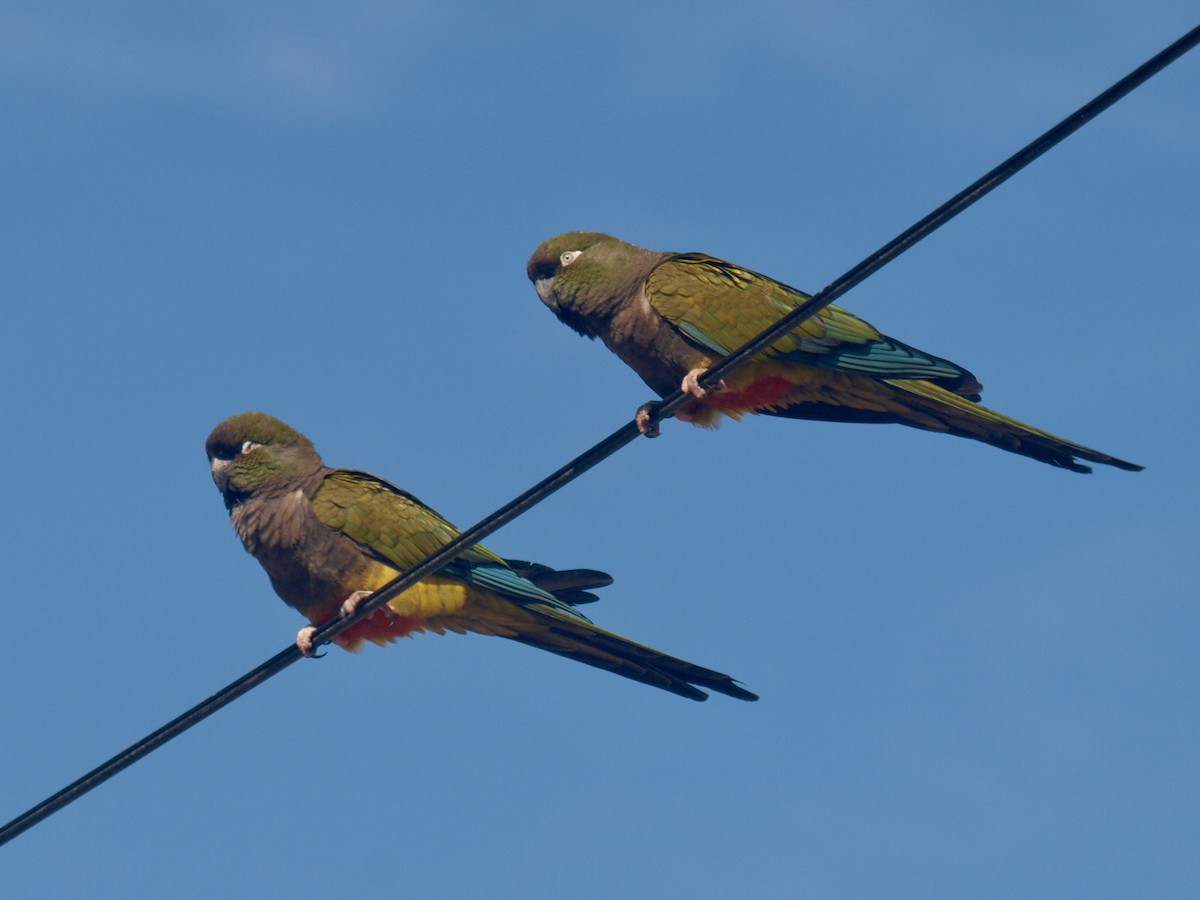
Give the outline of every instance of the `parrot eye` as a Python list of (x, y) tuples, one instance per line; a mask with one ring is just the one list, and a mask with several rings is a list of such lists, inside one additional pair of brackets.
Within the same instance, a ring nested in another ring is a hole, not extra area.
[(562, 267), (566, 267), (570, 265), (580, 256), (582, 251), (576, 250), (569, 250), (562, 253), (560, 257), (560, 263)]
[(241, 446), (240, 452), (244, 455), (249, 453), (253, 450), (262, 446), (261, 444), (249, 440), (245, 440)]

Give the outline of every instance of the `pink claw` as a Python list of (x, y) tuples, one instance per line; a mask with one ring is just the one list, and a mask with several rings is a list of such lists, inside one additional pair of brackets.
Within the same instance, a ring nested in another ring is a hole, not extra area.
[(297, 635), (296, 641), (296, 645), (304, 657), (313, 658), (318, 655), (315, 651), (312, 638), (317, 629), (314, 625), (309, 625), (300, 629)]
[(649, 402), (639, 407), (635, 415), (635, 423), (640, 433), (650, 438), (658, 437), (660, 433), (659, 423), (650, 419), (656, 405), (654, 402)]
[[(686, 393), (698, 399), (706, 396), (711, 392), (699, 384), (699, 377), (707, 371), (705, 368), (694, 368), (687, 373), (682, 380), (681, 385), (681, 390)], [(714, 392), (726, 389), (726, 384), (722, 379), (716, 387)]]
[[(371, 596), (373, 592), (365, 590), (358, 590), (351, 594), (343, 603), (340, 609), (339, 614), (341, 618), (348, 618), (354, 614), (357, 609), (365, 599)], [(394, 616), (386, 603), (382, 608), (390, 618)]]

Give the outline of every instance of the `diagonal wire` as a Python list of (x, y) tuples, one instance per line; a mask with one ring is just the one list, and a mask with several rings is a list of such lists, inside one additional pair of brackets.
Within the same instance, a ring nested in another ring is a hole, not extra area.
[[(1096, 116), (1200, 43), (1199, 25), (838, 278), (765, 331), (712, 367), (699, 380), (702, 386), (713, 388), (722, 378), (954, 217)], [(325, 643), (426, 576), (442, 568), (468, 549), (637, 438), (640, 433), (631, 421), (371, 595), (350, 618), (332, 620), (319, 628), (313, 636), (314, 644)], [(0, 828), (0, 845), (4, 844), (303, 657), (294, 644), (186, 712)], [(691, 398), (677, 390), (654, 405), (653, 420), (669, 417)]]
[[(831, 283), (760, 334), (718, 362), (698, 379), (701, 386), (710, 389), (715, 388), (722, 378), (796, 327), (954, 217), (1184, 54), (1200, 43), (1200, 26), (1197, 26), (1102, 93), (1067, 117)], [(655, 413), (661, 418), (674, 413), (691, 398), (677, 392), (660, 403)]]

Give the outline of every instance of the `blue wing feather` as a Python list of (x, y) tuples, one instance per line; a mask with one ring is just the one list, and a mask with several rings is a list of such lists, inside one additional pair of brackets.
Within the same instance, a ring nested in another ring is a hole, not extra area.
[(469, 583), (495, 592), (523, 604), (543, 604), (584, 621), (590, 621), (569, 604), (565, 603), (506, 566), (489, 563), (469, 563), (457, 560), (441, 569), (441, 573), (464, 580)]

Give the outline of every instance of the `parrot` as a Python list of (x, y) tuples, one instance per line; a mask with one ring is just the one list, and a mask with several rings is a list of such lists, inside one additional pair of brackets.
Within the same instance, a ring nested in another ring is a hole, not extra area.
[[(811, 296), (769, 277), (702, 253), (672, 253), (647, 250), (600, 232), (573, 231), (550, 238), (537, 247), (527, 265), (527, 273), (543, 303), (565, 324), (590, 339), (599, 338), (662, 398), (679, 389), (692, 397), (675, 416), (701, 426), (716, 427), (724, 416), (738, 420), (744, 413), (840, 422), (894, 423), (970, 438), (1073, 472), (1091, 472), (1082, 460), (1136, 472), (1144, 467), (1071, 442), (980, 405), (981, 384), (969, 370), (881, 333), (866, 321), (834, 305), (827, 306), (729, 375), (711, 392), (697, 382), (703, 372), (792, 310)], [(635, 418), (640, 432), (653, 438), (658, 432), (650, 402), (639, 409)]]
[[(267, 413), (246, 412), (224, 420), (212, 430), (205, 444), (211, 472), (242, 544), (264, 568), (276, 593), (312, 623), (299, 631), (296, 644), (304, 655), (312, 657), (314, 628), (339, 616), (348, 617), (366, 597), (459, 535), (455, 527), (407, 491), (363, 471), (329, 468), (306, 437)], [(759, 699), (729, 676), (682, 660), (597, 627), (574, 607), (597, 598), (588, 589), (610, 585), (612, 577), (592, 569), (560, 570), (522, 560), (505, 560), (478, 544), (335, 637), (333, 643), (356, 652), (367, 640), (383, 646), (400, 637), (427, 631), (496, 635), (548, 651), (693, 700), (706, 700), (704, 688), (746, 701)]]

